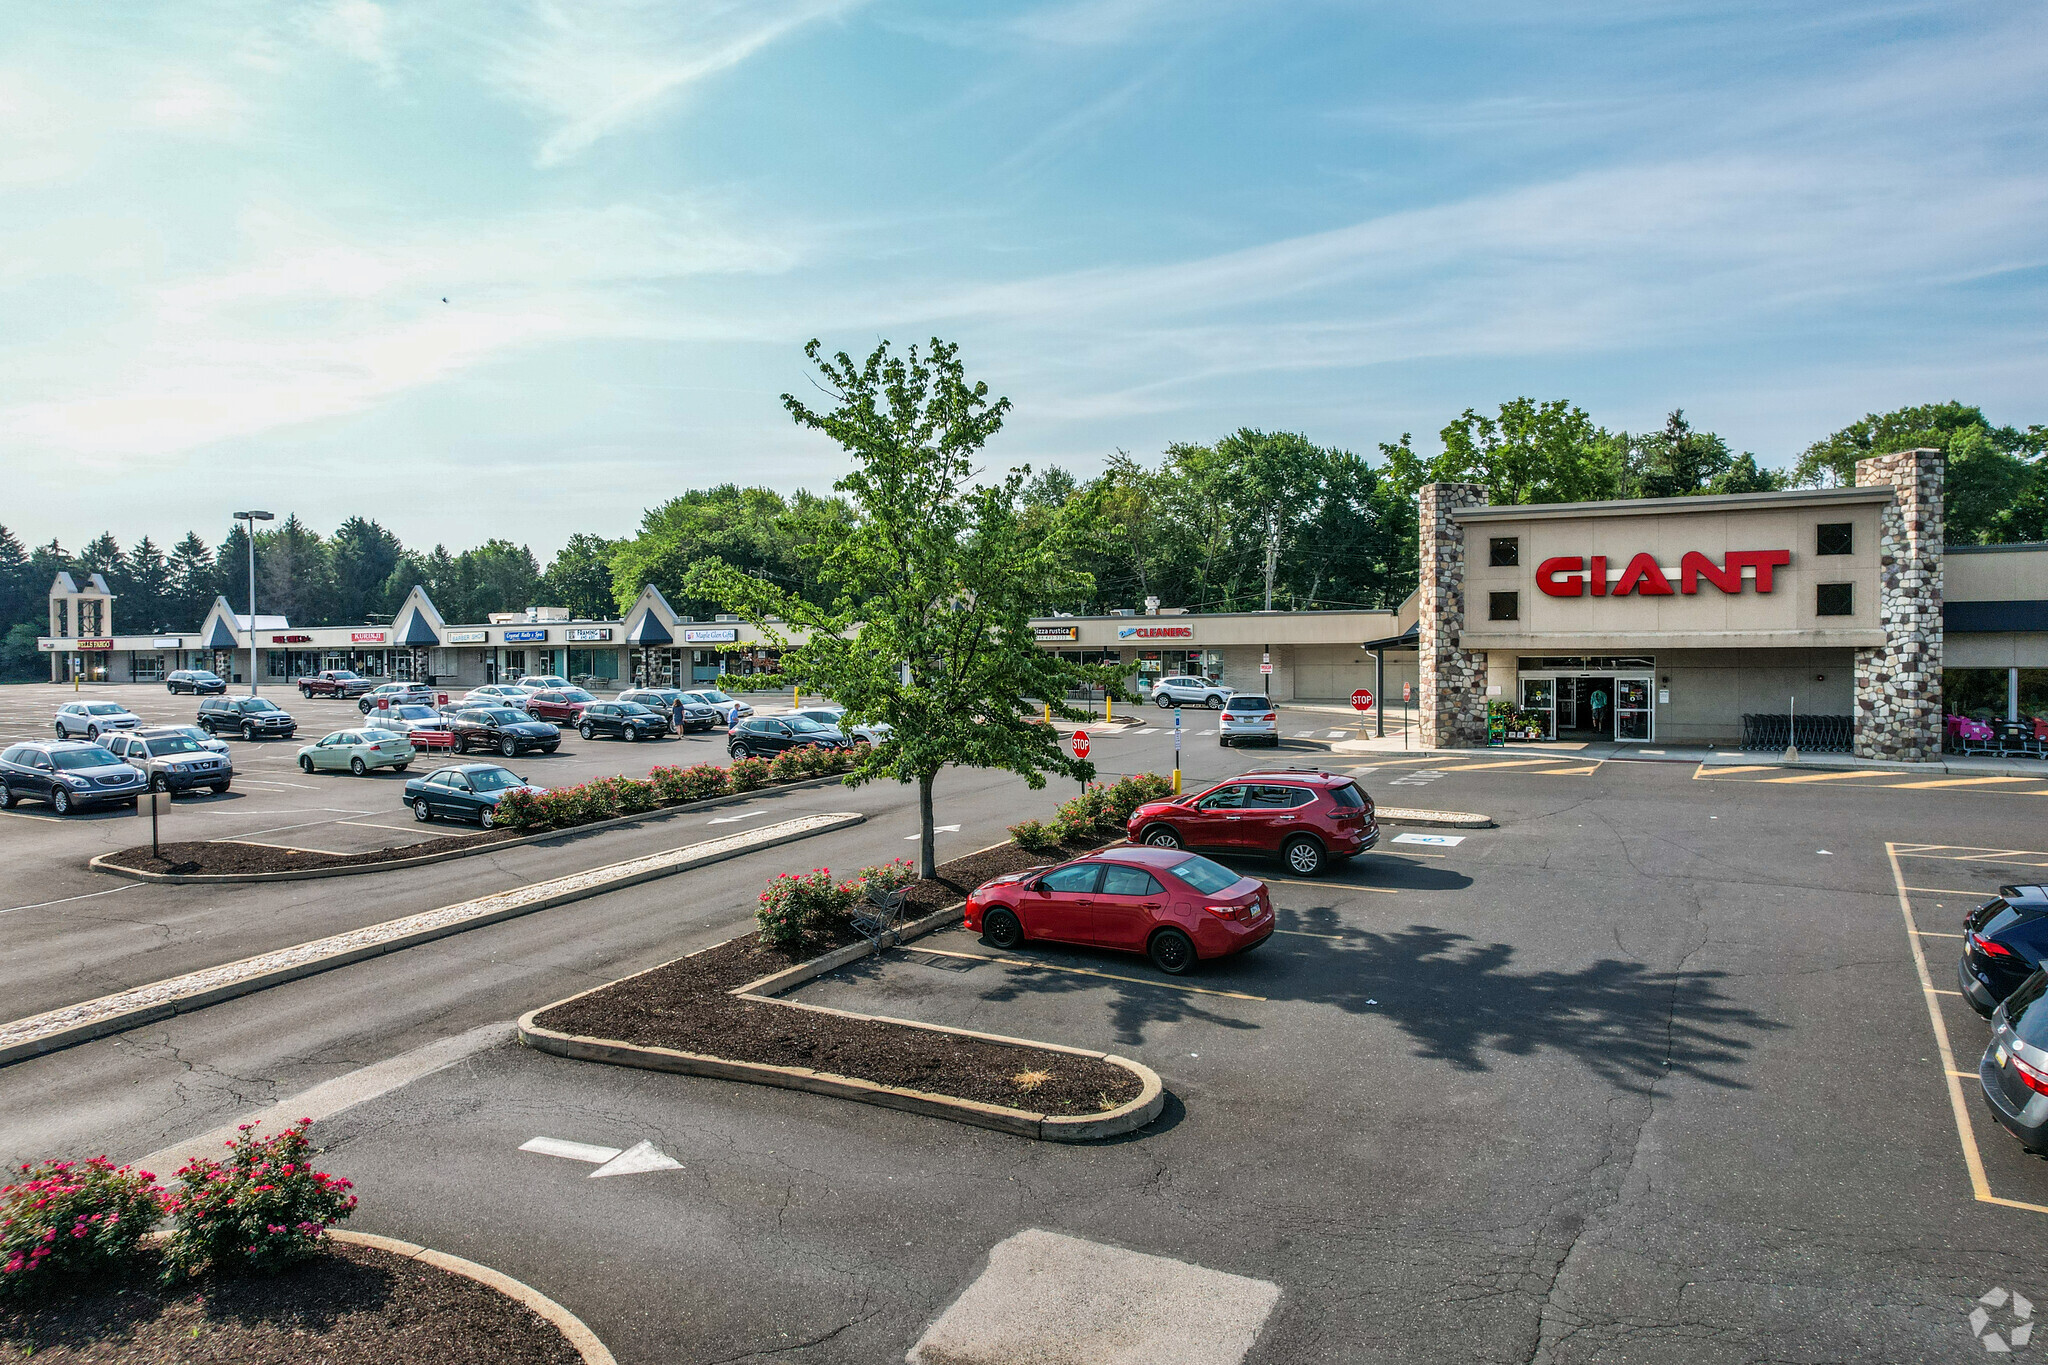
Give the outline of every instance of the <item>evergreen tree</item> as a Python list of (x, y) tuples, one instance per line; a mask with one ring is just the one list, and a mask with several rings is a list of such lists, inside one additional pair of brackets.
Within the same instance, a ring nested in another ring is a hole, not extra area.
[(156, 632), (175, 622), (166, 614), (171, 604), (171, 574), (168, 561), (152, 539), (146, 535), (129, 552), (123, 570), (123, 594), (116, 606), (123, 630), (128, 633)]
[(541, 591), (551, 605), (565, 606), (576, 617), (603, 618), (626, 608), (614, 600), (613, 581), (610, 558), (621, 542), (579, 532), (557, 553), (543, 577)]
[(43, 596), (49, 585), (34, 583), (28, 552), (17, 537), (5, 526), (0, 526), (0, 634), (17, 622), (41, 623), (43, 619)]
[(276, 530), (259, 534), (257, 541), (259, 607), (263, 613), (284, 615), (296, 626), (332, 624), (335, 592), (331, 558), (325, 541), (294, 514), (289, 514)]
[(395, 599), (387, 598), (386, 587), (403, 554), (403, 546), (395, 535), (375, 521), (356, 516), (342, 522), (329, 543), (334, 588), (333, 613), (341, 623), (361, 622), (373, 613), (389, 614), (395, 611), (404, 591)]
[(235, 520), (215, 550), (215, 578), (221, 595), (226, 598), (232, 611), (239, 615), (250, 613), (248, 568), (249, 536), (244, 523)]
[(170, 586), (165, 614), (178, 630), (196, 630), (220, 591), (220, 578), (213, 555), (206, 544), (196, 533), (188, 531), (173, 549), (169, 560)]
[(110, 587), (118, 592), (123, 582), (125, 566), (125, 556), (117, 540), (109, 530), (87, 544), (78, 559), (79, 566), (85, 573), (98, 573), (106, 579)]

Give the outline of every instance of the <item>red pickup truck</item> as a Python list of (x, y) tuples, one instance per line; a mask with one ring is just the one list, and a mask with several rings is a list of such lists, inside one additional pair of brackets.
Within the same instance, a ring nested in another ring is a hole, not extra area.
[(367, 693), (376, 685), (373, 680), (359, 676), (349, 669), (328, 669), (300, 678), (297, 686), (305, 698), (326, 697), (355, 698)]

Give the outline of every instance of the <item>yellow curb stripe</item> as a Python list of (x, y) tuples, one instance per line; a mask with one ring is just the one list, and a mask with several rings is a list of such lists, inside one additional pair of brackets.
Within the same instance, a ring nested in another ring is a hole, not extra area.
[(1995, 888), (1980, 888), (1973, 890), (1950, 888), (1918, 887), (1909, 886), (1905, 890), (1916, 893), (1955, 895), (1969, 897), (1989, 897), (1997, 894)]
[(1709, 775), (1729, 775), (1741, 773), (1776, 770), (1780, 765), (1709, 765), (1701, 763), (1693, 776), (1695, 780), (1714, 780)]
[(1538, 770), (1527, 775), (1589, 775), (1597, 772), (1600, 765), (1596, 764), (1590, 766), (1574, 768), (1561, 768)]
[(1857, 771), (1826, 772), (1812, 773), (1780, 778), (1760, 779), (1760, 781), (1771, 784), (1793, 784), (1851, 780), (1869, 777), (1896, 777), (1904, 774), (1883, 770), (1861, 770)]
[(1985, 777), (1957, 778), (1895, 784), (1895, 789), (1906, 790), (1964, 787), (2039, 781), (2035, 778), (2007, 776), (1983, 776)]
[(1448, 766), (1438, 770), (1444, 772), (1451, 772), (1521, 767), (1558, 762), (1555, 758), (1480, 762)]

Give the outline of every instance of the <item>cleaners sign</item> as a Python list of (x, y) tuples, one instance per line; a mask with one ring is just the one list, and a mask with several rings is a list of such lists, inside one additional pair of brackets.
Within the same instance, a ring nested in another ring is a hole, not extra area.
[(1539, 590), (1554, 597), (1697, 594), (1702, 578), (1725, 594), (1740, 594), (1746, 574), (1753, 574), (1756, 592), (1769, 595), (1774, 589), (1773, 570), (1790, 565), (1790, 550), (1730, 551), (1719, 565), (1700, 551), (1685, 552), (1676, 568), (1660, 566), (1650, 553), (1638, 553), (1615, 575), (1606, 556), (1549, 558), (1539, 565), (1535, 576)]

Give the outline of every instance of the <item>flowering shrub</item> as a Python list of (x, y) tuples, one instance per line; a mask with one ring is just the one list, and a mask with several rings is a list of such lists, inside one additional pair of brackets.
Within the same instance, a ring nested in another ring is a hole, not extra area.
[(175, 1173), (179, 1186), (168, 1201), (176, 1224), (166, 1247), (166, 1274), (195, 1274), (208, 1268), (273, 1273), (318, 1252), (329, 1226), (351, 1215), (357, 1203), (348, 1181), (312, 1169), (313, 1147), (307, 1135), (312, 1120), (305, 1118), (268, 1138), (258, 1137), (255, 1124), (242, 1125), (225, 1164), (197, 1157)]
[(817, 868), (805, 873), (783, 873), (772, 879), (759, 898), (757, 914), (761, 940), (769, 946), (791, 953), (800, 947), (806, 938), (834, 914), (842, 916), (850, 899), (845, 888), (834, 882), (830, 869)]
[(516, 831), (535, 829), (545, 822), (538, 795), (527, 789), (510, 789), (501, 794), (496, 807), (496, 820), (500, 826)]
[(1052, 824), (1036, 820), (1025, 820), (1009, 827), (1008, 832), (1018, 847), (1028, 852), (1037, 853), (1051, 852), (1057, 848), (1060, 842), (1060, 833)]
[(772, 780), (771, 761), (762, 759), (745, 758), (734, 761), (729, 771), (733, 792), (749, 792), (765, 787)]
[(80, 1163), (60, 1161), (19, 1168), (25, 1179), (0, 1188), (0, 1300), (70, 1287), (80, 1275), (119, 1271), (131, 1262), (139, 1241), (162, 1213), (163, 1192), (150, 1172), (115, 1166), (101, 1155)]
[(706, 800), (730, 794), (733, 789), (733, 779), (725, 768), (710, 763), (700, 763), (682, 771), (682, 781), (685, 800)]
[(1106, 806), (1115, 828), (1122, 829), (1139, 806), (1171, 796), (1173, 788), (1170, 778), (1149, 772), (1129, 775), (1106, 788)]
[(915, 865), (908, 859), (898, 859), (885, 864), (863, 868), (854, 882), (859, 894), (864, 894), (870, 889), (893, 891), (919, 880)]

